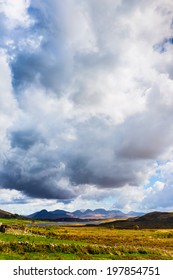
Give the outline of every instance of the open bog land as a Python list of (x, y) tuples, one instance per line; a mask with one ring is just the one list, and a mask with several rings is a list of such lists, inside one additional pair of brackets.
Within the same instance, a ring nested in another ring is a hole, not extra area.
[(113, 225), (107, 226), (86, 226), (77, 224), (63, 225), (54, 225), (47, 223), (46, 226), (40, 226), (38, 221), (33, 223), (27, 220), (0, 219), (0, 222), (7, 226), (4, 233), (0, 231), (0, 259), (13, 260), (37, 260), (35, 259), (44, 260), (99, 260), (130, 259), (168, 259), (166, 260), (173, 259), (173, 229), (137, 229), (116, 229)]

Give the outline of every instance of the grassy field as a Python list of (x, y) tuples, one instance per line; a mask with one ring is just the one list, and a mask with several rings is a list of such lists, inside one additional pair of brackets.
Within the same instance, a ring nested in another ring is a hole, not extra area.
[(88, 259), (100, 260), (129, 259), (173, 259), (173, 230), (169, 229), (163, 230), (122, 230), (111, 228), (84, 226), (77, 225), (71, 226), (53, 226), (39, 227), (36, 223), (31, 226), (28, 226), (28, 221), (21, 220), (5, 220), (1, 219), (0, 222), (8, 225), (5, 233), (0, 233), (0, 259), (13, 260), (13, 259), (20, 260), (32, 260), (36, 259), (47, 260), (59, 260), (63, 259), (76, 260), (83, 260)]

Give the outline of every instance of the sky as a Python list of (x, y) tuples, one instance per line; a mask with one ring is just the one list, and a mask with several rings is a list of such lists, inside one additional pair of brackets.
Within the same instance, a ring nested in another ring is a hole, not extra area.
[(125, 212), (132, 211), (173, 211), (173, 45), (173, 0), (167, 0), (59, 0), (0, 0), (0, 7), (0, 205), (0, 209), (24, 215), (44, 209), (50, 210), (61, 209), (71, 211), (90, 208), (120, 209)]

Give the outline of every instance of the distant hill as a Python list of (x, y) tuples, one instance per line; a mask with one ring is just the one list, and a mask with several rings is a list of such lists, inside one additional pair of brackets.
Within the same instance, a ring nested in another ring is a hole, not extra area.
[[(125, 218), (133, 216), (135, 216), (135, 212), (126, 214), (122, 212), (119, 210), (107, 210), (100, 208), (101, 209), (90, 210), (92, 209), (82, 210), (77, 210), (73, 212), (70, 212), (62, 210), (48, 211), (44, 209), (38, 212), (32, 214), (26, 217), (33, 219), (42, 220), (53, 220), (53, 221), (61, 219), (78, 219), (89, 220), (96, 219), (94, 220), (100, 219), (104, 219), (121, 218)], [(145, 213), (137, 213), (136, 216), (140, 216)]]
[(0, 209), (0, 218), (4, 218), (8, 219), (11, 218), (20, 218), (22, 217), (16, 214), (13, 214), (11, 213)]
[(136, 217), (125, 219), (127, 220), (122, 220), (105, 223), (102, 223), (101, 226), (112, 227), (119, 229), (132, 229), (136, 227), (136, 226), (140, 228), (141, 229), (164, 229), (173, 228), (173, 212), (151, 212), (140, 217)]

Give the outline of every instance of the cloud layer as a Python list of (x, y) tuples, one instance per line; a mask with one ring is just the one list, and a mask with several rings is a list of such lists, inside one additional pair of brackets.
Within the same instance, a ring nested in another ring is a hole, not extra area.
[[(123, 206), (121, 202), (125, 196), (124, 190), (138, 188), (139, 192), (148, 183), (151, 176), (159, 171), (160, 165), (164, 168), (168, 161), (172, 165), (173, 131), (173, 69), (172, 65), (173, 53), (173, 4), (171, 0), (148, 1), (112, 1), (68, 0), (60, 1), (20, 0), (15, 6), (12, 0), (0, 3), (1, 22), (0, 63), (0, 184), (2, 189), (13, 190), (32, 198), (51, 199), (70, 202), (75, 199), (85, 199), (93, 194), (93, 199), (105, 195), (109, 198), (113, 194), (119, 197), (117, 204)], [(141, 197), (144, 207), (157, 207), (163, 203), (155, 197), (155, 205), (149, 202), (155, 191), (160, 192), (155, 183)], [(168, 171), (161, 180), (167, 193), (172, 193), (169, 179), (170, 175)], [(173, 200), (168, 206), (173, 207)]]

